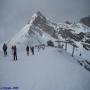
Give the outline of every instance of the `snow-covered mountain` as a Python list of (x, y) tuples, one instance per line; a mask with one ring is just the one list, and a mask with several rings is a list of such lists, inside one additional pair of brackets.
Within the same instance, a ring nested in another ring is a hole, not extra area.
[(21, 29), (20, 32), (18, 32), (9, 42), (10, 47), (11, 45), (15, 44), (19, 45), (17, 44), (25, 44), (34, 45), (46, 43), (46, 41), (51, 40), (53, 41), (54, 40), (58, 38), (57, 34), (55, 32), (55, 25), (54, 24), (49, 22), (46, 18), (41, 12), (39, 12), (35, 13), (32, 17), (32, 18), (30, 22), (28, 22), (28, 24), (24, 26), (25, 27)]
[(90, 45), (90, 28), (87, 26), (81, 23), (73, 23), (69, 24), (65, 23), (58, 24), (54, 23), (49, 20), (39, 11), (37, 13), (33, 14), (32, 18), (30, 22), (28, 22), (28, 24), (24, 26), (25, 27), (21, 29), (19, 33), (18, 33), (9, 41), (9, 45), (16, 44), (23, 44), (21, 43), (25, 44), (34, 45), (45, 43), (49, 40), (55, 41), (56, 39), (61, 40), (69, 39), (73, 41), (78, 45), (79, 45), (78, 48), (80, 45), (86, 49), (88, 49), (89, 51)]
[(21, 29), (20, 32), (15, 35), (9, 42), (9, 44), (10, 46), (14, 44), (23, 44), (27, 45), (27, 44), (31, 45), (44, 44), (42, 43), (46, 44), (47, 41), (50, 40), (54, 41), (58, 39), (58, 40), (62, 40), (64, 41), (66, 39), (72, 40), (78, 47), (81, 46), (85, 48), (86, 50), (88, 49), (89, 51), (90, 45), (90, 28), (87, 26), (81, 23), (70, 23), (72, 24), (62, 23), (58, 24), (54, 23), (49, 20), (39, 11), (37, 13), (33, 14), (33, 15), (30, 22)]

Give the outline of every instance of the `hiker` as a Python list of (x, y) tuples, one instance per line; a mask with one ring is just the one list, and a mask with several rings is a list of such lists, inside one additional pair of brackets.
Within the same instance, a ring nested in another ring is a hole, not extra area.
[(34, 56), (34, 47), (32, 45), (31, 50), (31, 51)]
[(29, 56), (29, 48), (28, 44), (26, 48), (27, 56)]
[(7, 54), (7, 45), (4, 43), (3, 47), (4, 55), (5, 57)]
[(79, 56), (83, 55), (81, 54), (80, 52)]
[(17, 60), (17, 50), (16, 46), (17, 45), (13, 46), (13, 56), (14, 60)]

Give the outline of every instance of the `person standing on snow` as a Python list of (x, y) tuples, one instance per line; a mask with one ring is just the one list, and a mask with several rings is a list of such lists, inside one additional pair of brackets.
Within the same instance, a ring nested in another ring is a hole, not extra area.
[(13, 56), (14, 60), (17, 60), (17, 50), (16, 46), (17, 45), (13, 46)]
[(34, 47), (32, 45), (31, 49), (33, 56), (34, 54)]
[(26, 48), (27, 56), (29, 56), (29, 48), (28, 44)]
[(80, 52), (79, 56), (83, 55), (81, 54)]
[(8, 55), (7, 54), (7, 46), (4, 42), (3, 48), (4, 56)]

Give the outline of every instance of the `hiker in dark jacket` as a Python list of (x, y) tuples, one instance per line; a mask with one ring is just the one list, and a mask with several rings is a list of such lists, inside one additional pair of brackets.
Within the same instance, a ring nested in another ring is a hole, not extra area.
[(17, 60), (17, 51), (16, 44), (13, 48), (13, 56), (14, 60)]
[(4, 43), (3, 47), (4, 55), (5, 57), (7, 54), (7, 45)]
[(34, 54), (34, 47), (32, 45), (31, 49), (33, 56)]
[(83, 55), (81, 54), (80, 52), (79, 56)]
[(26, 48), (27, 56), (29, 56), (29, 48), (28, 44)]

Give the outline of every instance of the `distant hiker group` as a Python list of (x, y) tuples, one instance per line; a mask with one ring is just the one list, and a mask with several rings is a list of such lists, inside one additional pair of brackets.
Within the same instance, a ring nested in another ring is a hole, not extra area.
[[(31, 46), (27, 45), (26, 48), (26, 53), (28, 57), (31, 51), (32, 56), (33, 54), (34, 56), (35, 48), (36, 48), (38, 52), (42, 49), (43, 51), (45, 48), (45, 44), (43, 44), (39, 45)], [(17, 49), (16, 45), (12, 45), (11, 48), (12, 53), (13, 57), (13, 60), (16, 61), (17, 59)], [(7, 56), (7, 50), (8, 48), (6, 43), (4, 43), (2, 48), (4, 53), (4, 56)], [(82, 56), (81, 51), (79, 55), (80, 56)], [(50, 44), (51, 44), (51, 43), (50, 42)]]
[[(31, 51), (32, 56), (33, 54), (34, 56), (35, 49), (36, 47), (39, 53), (40, 49), (44, 50), (45, 49), (45, 45), (43, 44), (40, 45), (30, 46), (30, 48), (28, 44), (26, 47), (26, 53), (28, 57)], [(12, 45), (11, 47), (11, 51), (13, 56), (13, 60), (16, 61), (17, 59), (17, 49), (16, 45)], [(8, 48), (6, 43), (3, 44), (3, 48), (4, 56), (8, 55), (7, 54), (7, 48)]]
[(34, 55), (35, 49), (36, 47), (38, 51), (39, 52), (42, 47), (43, 51), (45, 49), (45, 45), (43, 44), (40, 45), (36, 45), (31, 47), (30, 48), (27, 44), (26, 49), (27, 56), (29, 56), (29, 52), (33, 53), (31, 54)]
[[(15, 45), (11, 47), (13, 56), (14, 61), (15, 60), (17, 60), (17, 50), (16, 45)], [(7, 44), (5, 43), (3, 44), (3, 48), (4, 56), (8, 55), (7, 54)]]
[(28, 44), (26, 47), (27, 56), (29, 56), (29, 51), (31, 51), (34, 56), (34, 47), (33, 46), (29, 48)]

